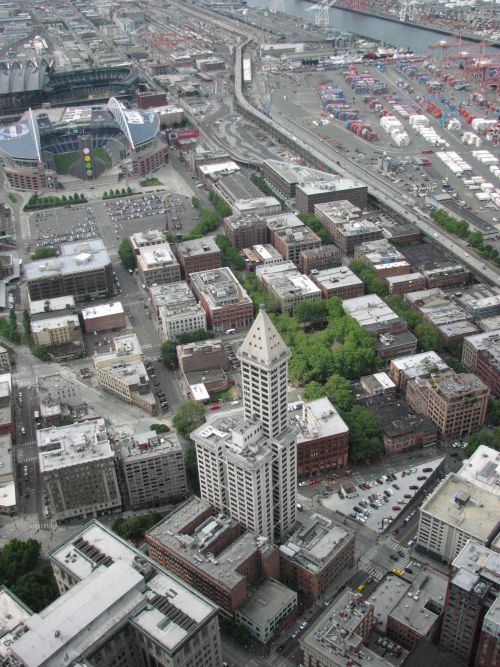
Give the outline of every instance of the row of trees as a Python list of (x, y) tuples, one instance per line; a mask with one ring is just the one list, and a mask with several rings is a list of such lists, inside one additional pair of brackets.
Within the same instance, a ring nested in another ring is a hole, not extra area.
[(385, 283), (376, 273), (375, 269), (361, 260), (355, 259), (349, 264), (349, 268), (362, 280), (365, 286), (365, 290), (367, 294), (375, 294), (382, 298), (386, 297), (388, 294), (388, 289)]
[(126, 196), (133, 194), (133, 189), (129, 185), (127, 188), (117, 189), (116, 190), (112, 189), (103, 193), (103, 199), (108, 199)]
[(244, 269), (245, 265), (245, 261), (238, 251), (233, 247), (224, 234), (216, 234), (215, 241), (221, 251), (222, 259), (222, 265), (227, 266), (236, 271)]
[(213, 205), (220, 217), (223, 218), (232, 215), (232, 211), (231, 208), (224, 199), (223, 199), (216, 193), (213, 190), (209, 192), (208, 198)]
[(47, 567), (40, 571), (40, 552), (41, 546), (39, 542), (33, 539), (24, 540), (12, 539), (0, 550), (0, 583), (6, 586), (30, 608), (35, 612), (39, 612), (58, 597), (58, 591), (52, 573), (51, 568)]
[(323, 245), (327, 245), (333, 242), (331, 237), (327, 231), (318, 218), (314, 215), (307, 212), (299, 213), (298, 217), (302, 222), (319, 236)]
[(282, 207), (286, 207), (285, 201), (273, 190), (265, 180), (265, 179), (253, 172), (250, 178), (251, 182), (254, 183), (257, 187), (264, 195), (273, 197), (278, 200)]
[(182, 345), (193, 342), (201, 341), (213, 338), (213, 333), (203, 329), (199, 329), (194, 331), (179, 334), (176, 341), (172, 341), (168, 340), (162, 343), (161, 348), (160, 348), (162, 360), (165, 366), (173, 369), (177, 367), (177, 361), (176, 348), (178, 345)]
[(19, 344), (21, 341), (21, 335), (18, 330), (17, 323), (17, 316), (15, 310), (11, 309), (7, 318), (0, 318), (0, 335), (4, 337), (8, 340), (14, 343)]
[(257, 311), (262, 303), (268, 313), (278, 313), (281, 309), (280, 301), (274, 294), (266, 290), (259, 281), (255, 273), (247, 273), (246, 275), (238, 274), (237, 277), (240, 283), (248, 293)]
[(27, 204), (25, 205), (24, 210), (29, 211), (38, 210), (52, 207), (65, 206), (63, 205), (85, 203), (87, 200), (83, 194), (79, 194), (63, 195), (60, 197), (53, 195), (41, 197), (35, 192), (29, 199)]
[(188, 240), (200, 238), (215, 231), (218, 227), (220, 223), (220, 217), (215, 211), (199, 206), (197, 206), (200, 213), (200, 217), (198, 222), (186, 238)]
[(437, 209), (432, 213), (432, 217), (438, 224), (449, 232), (461, 238), (466, 239), (469, 243), (479, 255), (494, 262), (496, 266), (500, 266), (500, 254), (498, 250), (492, 246), (484, 243), (484, 235), (479, 231), (471, 231), (468, 223), (462, 219), (458, 219), (441, 209)]

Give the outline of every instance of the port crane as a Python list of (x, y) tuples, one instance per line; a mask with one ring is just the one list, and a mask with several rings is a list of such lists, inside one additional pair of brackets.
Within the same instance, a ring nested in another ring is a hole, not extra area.
[(328, 27), (330, 25), (329, 14), (329, 9), (336, 4), (337, 0), (318, 0), (320, 1), (307, 8), (307, 11), (314, 11), (315, 23), (318, 26)]

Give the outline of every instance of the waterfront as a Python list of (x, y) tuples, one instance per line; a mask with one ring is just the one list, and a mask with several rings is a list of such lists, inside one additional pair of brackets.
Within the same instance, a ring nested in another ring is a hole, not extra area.
[[(334, 7), (330, 11), (330, 25), (333, 30), (353, 33), (375, 41), (380, 41), (401, 48), (409, 47), (417, 54), (432, 53), (428, 45), (443, 39), (454, 41), (453, 37), (448, 37), (440, 32), (420, 28), (406, 24), (398, 23), (382, 18), (349, 11)], [(310, 21), (314, 21), (314, 12), (310, 11), (311, 3), (304, 0), (284, 0), (286, 13), (304, 18)], [(270, 5), (264, 0), (248, 0), (248, 4), (255, 7), (265, 8)], [(498, 52), (497, 47), (487, 47), (486, 52)], [(464, 45), (471, 42), (463, 41)]]

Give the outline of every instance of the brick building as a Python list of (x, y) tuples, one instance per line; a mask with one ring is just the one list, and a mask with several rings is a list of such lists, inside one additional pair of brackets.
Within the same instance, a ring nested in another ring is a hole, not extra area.
[(303, 225), (302, 227), (293, 229), (284, 229), (276, 230), (272, 235), (272, 243), (284, 259), (293, 261), (297, 265), (299, 264), (301, 251), (308, 250), (321, 247), (321, 239), (310, 228)]
[(319, 271), (335, 267), (341, 265), (341, 255), (339, 249), (333, 244), (327, 244), (319, 247), (306, 250), (302, 250), (299, 254), (299, 263), (298, 265), (301, 271), (307, 275), (311, 274), (312, 271)]
[(354, 567), (355, 561), (355, 535), (343, 526), (319, 514), (314, 514), (310, 517), (302, 516), (296, 529), (286, 542), (279, 548), (280, 560), (280, 577), (281, 581), (295, 590), (306, 595), (310, 602), (315, 601), (347, 571)]
[(179, 262), (186, 281), (191, 273), (215, 269), (221, 267), (221, 252), (213, 237), (202, 237), (204, 238), (185, 241), (177, 244), (176, 249)]
[(244, 531), (238, 522), (223, 514), (218, 513), (204, 500), (194, 496), (145, 534), (151, 557), (167, 569), (218, 605), (223, 616), (232, 618), (236, 609), (242, 606), (247, 598), (250, 587), (263, 577), (279, 578), (279, 554), (276, 547), (252, 533)]
[(436, 424), (441, 439), (464, 437), (480, 429), (485, 419), (490, 390), (477, 376), (471, 373), (458, 373), (448, 370), (427, 378), (421, 377), (414, 378), (407, 383), (406, 396), (409, 405), (417, 412), (424, 414)]
[(269, 236), (266, 217), (256, 214), (247, 214), (245, 215), (235, 215), (224, 218), (224, 234), (233, 247), (240, 250), (246, 247), (252, 247), (253, 245), (266, 244)]
[(356, 247), (362, 243), (382, 239), (382, 231), (375, 223), (362, 217), (362, 209), (345, 200), (316, 204), (314, 213), (343, 254), (353, 255)]
[(81, 317), (85, 333), (102, 332), (109, 332), (126, 328), (126, 316), (121, 302), (115, 302), (113, 303), (101, 304), (82, 309), (81, 313)]
[(486, 384), (490, 387), (491, 391), (494, 395), (500, 395), (500, 329), (498, 329), (463, 338), (462, 364), (466, 370), (473, 372)]
[(386, 238), (362, 243), (357, 246), (354, 251), (354, 257), (364, 262), (373, 269), (379, 278), (386, 278), (390, 276), (399, 276), (409, 274), (412, 269), (403, 254), (398, 251)]
[(177, 346), (177, 357), (180, 369), (187, 383), (191, 388), (195, 385), (203, 384), (207, 392), (222, 391), (233, 383), (228, 372), (230, 365), (229, 358), (220, 338), (211, 340), (195, 342)]
[(342, 468), (348, 464), (348, 451), (349, 429), (328, 398), (324, 397), (304, 404), (301, 413), (293, 420), (298, 428), (297, 445), (297, 472), (300, 477), (315, 475), (323, 471)]
[(406, 293), (425, 289), (426, 285), (426, 278), (419, 272), (415, 272), (402, 275), (394, 275), (386, 277), (385, 280), (387, 286), (390, 294), (406, 294)]
[(249, 296), (228, 267), (223, 267), (207, 271), (192, 273), (190, 279), (192, 287), (206, 313), (208, 327), (216, 333), (221, 333), (227, 330), (250, 326), (253, 320), (253, 305)]
[(266, 265), (262, 265), (256, 268), (256, 274), (259, 279), (267, 290), (274, 294), (278, 301), (283, 312), (293, 313), (297, 304), (302, 301), (307, 300), (319, 300), (322, 296), (321, 291), (309, 277), (299, 272), (293, 263), (289, 261), (284, 261), (280, 264)]
[(460, 264), (444, 262), (420, 267), (417, 269), (423, 274), (426, 279), (428, 288), (447, 287), (458, 285), (463, 285), (469, 282), (471, 277), (471, 273), (467, 268)]
[(65, 243), (61, 245), (61, 253), (60, 257), (33, 261), (26, 264), (25, 277), (31, 301), (42, 300), (71, 295), (77, 300), (82, 300), (90, 298), (105, 297), (113, 294), (114, 287), (111, 261), (102, 241), (98, 238), (84, 242)]
[(341, 266), (318, 271), (314, 269), (310, 275), (311, 279), (321, 290), (324, 298), (327, 299), (332, 296), (336, 296), (342, 299), (350, 299), (364, 295), (364, 283), (358, 276), (347, 267)]
[(404, 390), (409, 379), (420, 377), (428, 377), (434, 373), (448, 369), (448, 366), (435, 351), (430, 351), (398, 358), (392, 359), (389, 366), (389, 376), (400, 389)]

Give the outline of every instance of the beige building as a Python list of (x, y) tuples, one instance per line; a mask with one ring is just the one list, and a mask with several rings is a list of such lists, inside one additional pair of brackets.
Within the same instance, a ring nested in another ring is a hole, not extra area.
[(122, 504), (115, 467), (115, 456), (111, 446), (103, 418), (70, 425), (43, 429), (36, 432), (40, 473), (49, 494), (50, 505), (53, 516), (58, 522), (110, 513), (119, 509)]
[(136, 259), (138, 272), (141, 282), (147, 287), (180, 281), (181, 277), (179, 263), (168, 243), (164, 243), (151, 246), (141, 247), (140, 252)]
[(308, 300), (310, 301), (322, 299), (322, 290), (312, 281), (310, 277), (300, 273), (291, 261), (284, 261), (282, 264), (275, 264), (263, 265), (256, 268), (256, 275), (262, 283), (277, 299), (283, 312), (293, 314), (297, 305), (301, 301)]
[(180, 334), (195, 331), (199, 329), (207, 330), (207, 321), (206, 314), (203, 308), (196, 300), (188, 284), (183, 281), (162, 285), (157, 285), (149, 289), (150, 296), (162, 328), (163, 334), (167, 340), (176, 340)]
[(4, 347), (0, 346), (0, 373), (10, 373), (11, 368), (9, 355), (7, 351)]
[(142, 360), (142, 350), (135, 334), (130, 334), (113, 338), (114, 351), (94, 355), (94, 365), (97, 379), (102, 387), (126, 401), (133, 404), (151, 414), (156, 414), (157, 407), (155, 399), (150, 389), (148, 374)]
[(154, 431), (147, 432), (126, 436), (119, 441), (117, 449), (119, 468), (119, 477), (122, 484), (123, 503), (129, 507), (148, 507), (162, 503), (177, 501), (185, 498), (188, 494), (187, 482), (182, 449), (175, 433), (166, 433), (159, 435)]
[(406, 389), (406, 398), (409, 405), (417, 412), (423, 414), (436, 424), (441, 438), (465, 437), (469, 434), (479, 430), (484, 422), (490, 393), (489, 388), (475, 375), (471, 373), (459, 373), (449, 370), (426, 377), (417, 377), (408, 381)]
[(31, 322), (31, 333), (34, 344), (46, 347), (57, 347), (65, 345), (74, 346), (74, 355), (83, 355), (84, 351), (79, 320), (78, 315), (65, 315), (60, 317), (52, 317)]
[(10, 632), (2, 638), (0, 645), (0, 661), (26, 667), (66, 665), (126, 665), (132, 667), (221, 667), (222, 655), (216, 605), (168, 572), (142, 552), (115, 534), (109, 528), (93, 520), (49, 553), (52, 567), (61, 596), (38, 614), (27, 613), (20, 605), (7, 607), (13, 616), (6, 624)]

